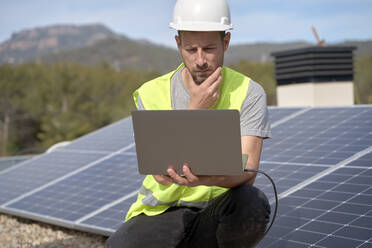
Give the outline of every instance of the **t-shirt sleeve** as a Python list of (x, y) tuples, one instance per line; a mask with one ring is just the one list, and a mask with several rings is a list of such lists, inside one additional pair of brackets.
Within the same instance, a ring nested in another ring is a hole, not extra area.
[(267, 138), (271, 137), (271, 132), (270, 123), (268, 117), (268, 112), (266, 100), (266, 94), (263, 88), (257, 83), (251, 80), (248, 88), (248, 92), (246, 97), (243, 103), (240, 115), (241, 129), (241, 136), (258, 136), (263, 138)]
[(142, 102), (139, 93), (138, 95), (138, 99), (137, 97), (138, 104), (138, 108), (136, 109), (141, 110), (146, 110)]

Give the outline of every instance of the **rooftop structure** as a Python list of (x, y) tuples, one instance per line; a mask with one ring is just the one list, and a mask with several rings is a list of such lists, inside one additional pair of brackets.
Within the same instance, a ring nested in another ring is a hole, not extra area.
[(277, 92), (279, 106), (334, 106), (353, 105), (354, 101), (353, 86), (353, 51), (357, 48), (353, 47), (327, 46), (328, 47), (316, 46), (272, 53), (275, 58), (275, 77), (278, 85)]

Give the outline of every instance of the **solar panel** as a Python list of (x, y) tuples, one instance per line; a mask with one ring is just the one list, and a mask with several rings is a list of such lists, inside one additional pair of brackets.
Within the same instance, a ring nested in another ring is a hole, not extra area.
[[(278, 194), (284, 193), (291, 188), (304, 181), (329, 168), (329, 166), (311, 166), (299, 164), (294, 164), (288, 165), (277, 163), (271, 163), (261, 162), (259, 169), (269, 174), (275, 182)], [(271, 183), (263, 176), (259, 174), (256, 179), (255, 186), (263, 190), (269, 199), (273, 200), (274, 194)]]
[[(44, 154), (0, 174), (0, 210), (7, 213), (14, 214), (72, 228), (77, 225), (85, 217), (92, 213), (99, 212), (115, 201), (130, 193), (136, 192), (143, 177), (138, 174), (131, 119), (127, 118), (82, 137), (61, 148), (50, 153)], [(98, 225), (93, 232), (102, 232)], [(120, 223), (124, 218), (115, 220)]]
[(70, 221), (75, 221), (96, 210), (118, 199), (124, 195), (136, 192), (139, 184), (144, 177), (138, 175), (136, 156), (131, 155), (117, 154), (94, 165), (87, 169), (58, 182), (29, 196), (23, 198), (12, 204), (5, 206), (10, 209), (26, 211), (38, 215), (53, 218), (64, 219)]
[[(258, 247), (331, 247), (339, 242), (356, 247), (367, 247), (371, 245), (371, 239), (364, 239), (366, 231), (371, 231), (370, 222), (371, 214), (371, 176), (372, 128), (372, 108), (367, 106), (357, 107), (323, 108), (268, 108), (272, 125), (273, 138), (264, 141), (264, 146), (260, 168), (273, 177), (277, 185), (280, 200), (278, 221)], [(55, 151), (32, 159), (0, 173), (0, 211), (67, 227), (107, 235), (113, 233), (123, 222), (126, 212), (134, 200), (143, 177), (138, 174), (131, 119), (127, 118), (82, 137)], [(255, 185), (262, 189), (273, 203), (273, 194), (271, 186), (265, 178), (258, 176)], [(339, 217), (350, 222), (340, 224)]]
[(347, 164), (349, 166), (359, 166), (368, 167), (372, 167), (372, 151), (368, 153), (353, 161)]
[(78, 139), (66, 146), (60, 149), (67, 150), (74, 150), (95, 151), (103, 153), (108, 153), (115, 152), (124, 147), (133, 143), (134, 143), (134, 138), (133, 133), (132, 122), (131, 118), (126, 118), (122, 120), (107, 126), (89, 134), (82, 137)]
[(281, 210), (276, 223), (263, 242), (259, 244), (259, 247), (362, 247), (360, 246), (370, 247), (372, 243), (372, 172), (371, 168), (349, 168), (343, 167), (298, 190), (289, 197), (281, 199), (279, 203)]
[(109, 208), (83, 221), (80, 225), (83, 226), (100, 227), (102, 231), (105, 231), (104, 234), (110, 234), (114, 232), (118, 229), (123, 222), (125, 218), (125, 216), (131, 205), (136, 200), (136, 196), (131, 196)]
[(25, 161), (31, 158), (33, 156), (14, 156), (12, 157), (8, 157), (0, 158), (0, 172), (13, 166), (20, 163)]
[(372, 144), (372, 133), (370, 132), (372, 125), (372, 120), (367, 118), (372, 115), (372, 108), (368, 107), (349, 108), (316, 108), (310, 109), (305, 113), (288, 120), (284, 123), (273, 128), (274, 138), (265, 141), (262, 157), (262, 161), (269, 162), (294, 163), (324, 165), (334, 165), (367, 148)]
[(282, 108), (274, 107), (270, 107), (268, 108), (270, 121), (272, 124), (287, 117), (299, 112), (299, 111), (303, 109), (304, 108), (292, 107)]
[[(349, 191), (356, 191), (368, 186), (342, 184), (347, 179), (346, 175), (331, 174), (313, 182), (308, 186), (297, 191), (301, 184), (306, 185), (306, 181), (311, 181), (311, 177), (307, 178), (298, 178), (295, 171), (306, 165), (310, 168), (322, 167), (325, 169), (313, 174), (316, 176), (330, 170), (336, 166), (347, 164), (347, 166), (360, 166), (371, 167), (369, 150), (372, 146), (372, 107), (348, 107), (344, 108), (311, 108), (298, 115), (288, 119), (273, 128), (273, 139), (265, 141), (262, 159), (261, 168), (273, 176), (279, 187), (278, 191), (281, 198), (279, 205), (279, 218), (267, 237), (260, 243), (259, 247), (358, 247), (354, 241), (348, 241), (342, 242), (345, 237), (324, 239), (321, 244), (316, 243), (330, 233), (322, 231), (321, 226), (316, 233), (301, 230), (295, 231), (306, 221), (311, 220), (329, 210), (339, 201), (351, 195)], [(256, 185), (263, 189), (271, 197), (273, 196), (268, 185), (257, 181)], [(280, 185), (283, 180), (293, 185), (293, 181), (303, 179), (296, 186), (291, 187)], [(265, 164), (270, 164), (280, 166), (273, 171), (265, 169)], [(323, 193), (333, 187), (340, 187), (336, 190), (344, 190), (344, 193), (336, 192)], [(365, 154), (349, 162), (350, 158), (360, 153)], [(366, 182), (370, 179), (363, 176), (358, 177)], [(370, 245), (366, 240), (362, 240), (362, 245)], [(372, 212), (371, 206), (362, 206)], [(340, 240), (343, 246), (336, 246)], [(349, 173), (358, 174), (350, 169)], [(309, 199), (315, 199), (308, 203)], [(370, 182), (368, 187), (372, 186)]]
[(0, 205), (4, 204), (36, 189), (62, 177), (96, 161), (102, 157), (102, 155), (95, 153), (73, 152), (61, 152), (58, 151), (35, 157), (13, 168), (9, 168), (12, 170), (3, 171), (0, 175)]

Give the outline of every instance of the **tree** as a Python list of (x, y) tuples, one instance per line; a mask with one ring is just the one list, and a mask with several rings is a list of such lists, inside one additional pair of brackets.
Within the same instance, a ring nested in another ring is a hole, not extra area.
[(14, 67), (10, 65), (2, 65), (0, 68), (0, 128), (0, 151), (2, 156), (9, 155), (10, 151), (15, 149), (16, 142), (9, 142), (11, 139), (15, 140), (15, 133), (11, 133), (14, 129), (12, 127), (16, 126), (16, 122), (30, 117), (23, 111), (22, 106), (22, 100), (25, 96), (26, 88), (25, 82), (22, 74)]
[(15, 66), (5, 65), (0, 65), (0, 154), (4, 156), (37, 149), (43, 151), (57, 142), (74, 139), (129, 115), (134, 108), (132, 92), (144, 82), (158, 75), (157, 73), (132, 71), (117, 71), (105, 63), (93, 67), (74, 64), (61, 63), (53, 65), (24, 64)]
[(372, 54), (364, 56), (356, 60), (355, 65), (355, 75), (354, 79), (356, 96), (356, 103), (359, 104), (372, 104)]
[(148, 80), (155, 74), (132, 71), (119, 72), (115, 70), (106, 63), (93, 67), (74, 64), (61, 63), (50, 66), (44, 67), (44, 75), (43, 80), (37, 83), (34, 88), (35, 90), (33, 94), (29, 94), (28, 102), (33, 102), (34, 104), (28, 108), (28, 112), (33, 113), (34, 118), (40, 120), (40, 128), (37, 134), (38, 146), (45, 149), (54, 144), (61, 141), (72, 140), (96, 129), (104, 126), (124, 117), (129, 115), (134, 108), (132, 97), (133, 89), (139, 87), (139, 85)]
[(267, 101), (268, 105), (276, 105), (276, 82), (274, 76), (274, 64), (270, 62), (264, 63), (252, 62), (243, 60), (236, 64), (230, 67), (234, 69), (249, 77), (253, 80), (261, 84), (265, 91), (267, 95)]

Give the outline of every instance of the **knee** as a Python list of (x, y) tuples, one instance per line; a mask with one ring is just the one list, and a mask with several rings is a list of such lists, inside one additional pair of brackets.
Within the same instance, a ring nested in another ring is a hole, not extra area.
[(110, 236), (106, 241), (106, 247), (109, 248), (118, 248), (123, 246), (123, 242), (122, 237), (120, 234), (121, 233), (116, 232)]
[(130, 228), (130, 224), (129, 226), (127, 221), (126, 223), (124, 223), (117, 229), (115, 233), (111, 234), (111, 235), (106, 241), (106, 247), (109, 248), (120, 248), (125, 246), (126, 247), (132, 247), (130, 243), (130, 239), (128, 243), (128, 236), (129, 238), (132, 237), (128, 235), (128, 229)]
[(259, 203), (263, 205), (269, 205), (269, 202), (264, 192), (254, 186), (246, 184), (236, 187), (231, 189), (230, 191), (232, 195), (232, 197), (236, 199), (237, 200), (242, 201), (245, 203), (250, 204)]
[(229, 215), (225, 216), (222, 222), (231, 228), (235, 230), (244, 230), (249, 233), (259, 234), (263, 234), (270, 219), (270, 205), (268, 200), (264, 193), (256, 187), (249, 185), (243, 185), (238, 187), (237, 187), (230, 190), (230, 195), (232, 202), (235, 207), (233, 212)]
[(241, 186), (234, 188), (230, 190), (232, 199), (237, 203), (238, 208), (246, 210), (250, 212), (256, 212), (256, 215), (261, 215), (266, 218), (270, 213), (270, 205), (268, 200), (265, 194), (259, 189), (251, 185), (241, 185)]
[(114, 241), (115, 237), (114, 239), (114, 234), (110, 236), (106, 241), (106, 247), (109, 248), (114, 248), (115, 246), (114, 245)]
[(268, 223), (270, 219), (270, 207), (268, 199), (262, 191), (255, 187), (250, 185), (244, 185), (234, 188), (229, 191), (229, 196), (234, 210), (227, 215), (220, 221), (217, 232), (217, 235), (220, 247), (252, 247), (260, 241), (264, 234)]

